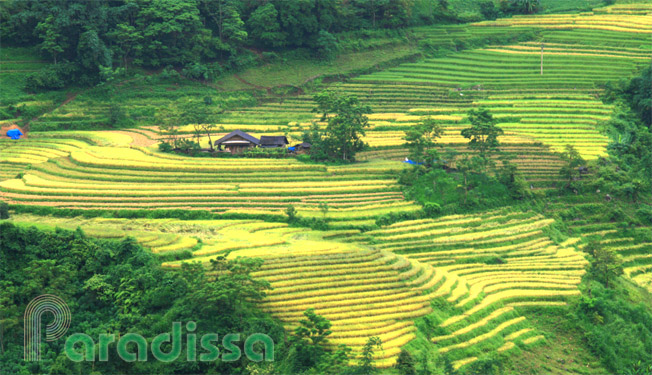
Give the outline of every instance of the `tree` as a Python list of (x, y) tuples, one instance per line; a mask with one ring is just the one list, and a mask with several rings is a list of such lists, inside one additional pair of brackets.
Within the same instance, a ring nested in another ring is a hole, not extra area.
[(269, 45), (273, 47), (283, 47), (286, 43), (286, 34), (281, 29), (278, 19), (278, 12), (273, 3), (269, 2), (269, 3), (259, 6), (251, 15), (248, 20), (247, 24), (249, 28), (250, 34), (255, 41), (260, 45)]
[(318, 57), (324, 60), (331, 60), (335, 58), (337, 54), (338, 48), (338, 42), (335, 36), (328, 32), (324, 30), (320, 30), (315, 45), (316, 53)]
[(572, 187), (574, 181), (578, 180), (580, 177), (579, 167), (584, 164), (584, 161), (579, 153), (573, 145), (568, 144), (565, 146), (565, 150), (560, 156), (563, 162), (562, 166), (559, 173), (566, 181), (565, 189), (568, 189)]
[(329, 207), (327, 202), (320, 202), (318, 206), (319, 209), (322, 213), (324, 217), (325, 218), (329, 210)]
[(623, 262), (619, 255), (612, 250), (602, 246), (597, 241), (591, 241), (586, 245), (584, 249), (590, 256), (588, 272), (593, 278), (605, 284), (606, 287), (609, 288), (612, 280), (623, 274)]
[(326, 352), (325, 346), (328, 341), (327, 337), (332, 333), (330, 321), (322, 316), (316, 314), (312, 307), (303, 312), (305, 319), (300, 320), (299, 325), (294, 331), (294, 335), (291, 339), (291, 346), (295, 352), (295, 368), (296, 372), (302, 372), (316, 365), (322, 358)]
[(398, 357), (395, 366), (398, 371), (399, 375), (415, 375), (417, 374), (415, 366), (415, 361), (411, 354), (407, 351), (405, 349), (401, 349)]
[(10, 215), (9, 214), (9, 207), (7, 203), (2, 201), (0, 201), (0, 220), (4, 220), (9, 219)]
[(289, 204), (285, 211), (286, 215), (288, 216), (288, 220), (289, 222), (293, 222), (297, 217), (297, 212), (294, 206)]
[(366, 114), (372, 113), (371, 108), (361, 104), (356, 96), (347, 95), (343, 95), (330, 91), (317, 94), (313, 98), (318, 105), (312, 112), (322, 112), (321, 121), (327, 121), (328, 123), (323, 137), (321, 146), (331, 160), (339, 159), (345, 161), (349, 161), (354, 160), (356, 152), (361, 150), (366, 146), (361, 137), (365, 135), (365, 129), (369, 126)]
[(122, 57), (123, 68), (128, 69), (129, 57), (133, 54), (131, 53), (138, 54), (142, 49), (142, 44), (143, 36), (141, 31), (136, 29), (135, 27), (127, 23), (121, 23), (117, 25), (114, 30), (106, 35), (114, 41), (116, 47), (113, 52)]
[(121, 105), (113, 101), (109, 106), (108, 111), (109, 125), (114, 128), (125, 127), (129, 127), (127, 126), (133, 125), (133, 121)]
[(417, 163), (424, 163), (428, 166), (432, 166), (434, 158), (438, 158), (436, 150), (434, 150), (437, 141), (444, 133), (443, 128), (433, 119), (429, 117), (421, 120), (421, 122), (405, 131), (405, 137), (406, 145), (409, 151), (409, 159)]
[(42, 41), (40, 48), (42, 51), (52, 56), (54, 64), (57, 65), (57, 56), (65, 51), (63, 50), (68, 47), (67, 39), (64, 36), (58, 25), (55, 15), (50, 15), (43, 21), (38, 23), (35, 29)]
[(540, 8), (540, 0), (511, 0), (510, 4), (513, 12), (525, 14), (532, 14), (537, 12)]
[(382, 350), (382, 342), (379, 337), (373, 336), (375, 337), (370, 337), (363, 347), (362, 353), (358, 367), (358, 373), (362, 375), (371, 375), (377, 372), (377, 368), (373, 365), (374, 358), (374, 354), (376, 349)]
[(472, 127), (461, 130), (461, 135), (465, 138), (469, 139), (469, 147), (473, 150), (478, 151), (480, 157), (484, 162), (484, 166), (488, 166), (492, 163), (489, 157), (491, 152), (498, 149), (499, 144), (498, 137), (504, 134), (503, 130), (497, 126), (497, 121), (486, 108), (479, 108), (478, 110), (472, 109), (468, 112), (468, 117)]

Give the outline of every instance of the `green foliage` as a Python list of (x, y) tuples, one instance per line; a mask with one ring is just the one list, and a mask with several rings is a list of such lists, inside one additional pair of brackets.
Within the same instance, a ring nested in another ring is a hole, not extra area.
[(272, 2), (259, 6), (251, 15), (248, 21), (249, 28), (251, 37), (260, 45), (268, 45), (272, 47), (281, 47), (285, 45), (286, 34), (281, 31), (281, 27), (278, 21), (278, 12)]
[(338, 50), (338, 45), (337, 38), (330, 33), (324, 30), (320, 30), (317, 39), (315, 47), (316, 47), (316, 54), (320, 59), (327, 60), (331, 60), (335, 58), (337, 54)]
[(299, 321), (299, 326), (294, 330), (294, 334), (290, 340), (290, 344), (289, 357), (291, 361), (290, 373), (344, 374), (347, 370), (346, 366), (349, 360), (351, 349), (343, 345), (339, 345), (334, 351), (329, 351), (325, 348), (328, 341), (328, 336), (332, 333), (330, 321), (322, 316), (315, 314), (314, 309), (310, 308), (303, 313), (306, 318)]
[(401, 349), (398, 357), (395, 366), (398, 371), (399, 375), (415, 375), (417, 374), (415, 365), (415, 361), (412, 355), (408, 351)]
[(623, 274), (623, 262), (619, 255), (614, 252), (614, 251), (603, 246), (598, 241), (591, 241), (585, 246), (584, 250), (590, 255), (588, 273), (589, 277), (602, 283), (608, 288), (609, 288), (613, 280)]
[(477, 158), (474, 157), (470, 165), (467, 157), (463, 163), (468, 167), (472, 169), (477, 169), (484, 172), (489, 167), (494, 164), (490, 157), (493, 151), (497, 150), (499, 145), (498, 137), (504, 134), (503, 130), (497, 126), (497, 122), (486, 108), (479, 108), (478, 110), (472, 109), (468, 112), (468, 117), (471, 124), (471, 128), (466, 128), (461, 131), (461, 135), (465, 138), (469, 139), (469, 148), (476, 150), (479, 154)]
[(2, 220), (9, 219), (10, 215), (9, 214), (9, 206), (6, 202), (0, 201), (0, 220)]
[(109, 126), (113, 128), (120, 128), (129, 127), (133, 125), (134, 121), (131, 119), (122, 106), (116, 103), (112, 103), (109, 105), (108, 112)]
[(312, 111), (322, 113), (321, 121), (328, 121), (326, 129), (322, 132), (316, 126), (312, 128), (312, 132), (304, 141), (312, 143), (311, 156), (314, 160), (339, 160), (345, 162), (353, 161), (357, 152), (363, 150), (365, 145), (361, 137), (365, 135), (365, 129), (369, 126), (368, 119), (365, 115), (372, 112), (370, 107), (361, 104), (356, 96), (343, 95), (330, 91), (325, 91), (314, 96), (314, 100), (318, 105)]
[(360, 358), (357, 370), (357, 374), (364, 375), (371, 375), (377, 373), (378, 369), (373, 365), (374, 358), (374, 354), (376, 350), (382, 350), (382, 341), (379, 337), (373, 336), (375, 337), (370, 337), (363, 347), (361, 358)]
[[(83, 332), (95, 338), (101, 333), (134, 332), (150, 338), (169, 331), (173, 322), (196, 322), (198, 335), (215, 332), (224, 333), (239, 333), (245, 337), (254, 332), (263, 332), (271, 336), (276, 344), (276, 366), (282, 366), (287, 360), (283, 344), (284, 329), (280, 324), (257, 309), (255, 304), (264, 296), (269, 284), (250, 275), (262, 265), (261, 259), (245, 259), (227, 260), (223, 257), (214, 260), (208, 270), (212, 276), (208, 275), (201, 264), (184, 264), (178, 272), (164, 271), (155, 256), (142, 248), (131, 238), (121, 241), (91, 240), (81, 230), (45, 232), (34, 228), (18, 228), (7, 222), (0, 224), (0, 337), (0, 372), (9, 374), (38, 373), (69, 374), (72, 368), (77, 368), (79, 373), (154, 373), (158, 374), (197, 373), (231, 374), (246, 366), (243, 361), (210, 363), (202, 362), (187, 362), (184, 354), (175, 361), (164, 365), (153, 359), (146, 362), (130, 363), (111, 356), (109, 361), (74, 364), (63, 355), (63, 342), (43, 342), (41, 346), (44, 360), (38, 363), (23, 362), (23, 337), (19, 318), (30, 300), (44, 293), (54, 294), (65, 300), (72, 310), (72, 323), (69, 332)], [(186, 342), (182, 340), (182, 353), (186, 353)], [(242, 349), (242, 341), (236, 344)]]
[(421, 122), (405, 131), (405, 136), (406, 146), (409, 151), (408, 158), (418, 164), (422, 163), (429, 167), (433, 166), (438, 161), (439, 157), (437, 152), (434, 148), (438, 139), (443, 135), (444, 131), (440, 124), (432, 118), (423, 118)]
[(652, 312), (650, 308), (649, 294), (619, 279), (611, 288), (606, 288), (603, 284), (595, 282), (588, 282), (582, 297), (573, 308), (573, 315), (569, 317), (579, 325), (584, 332), (584, 342), (601, 361), (608, 370), (613, 373), (624, 373), (628, 370), (633, 370), (639, 362), (646, 363), (652, 362)]
[(289, 222), (294, 222), (297, 218), (297, 213), (296, 208), (292, 205), (290, 205), (286, 208), (285, 213), (287, 216)]
[(564, 187), (566, 189), (579, 189), (580, 172), (578, 168), (586, 163), (573, 145), (567, 144), (563, 153), (561, 153), (560, 157), (563, 162), (563, 164), (559, 172), (566, 183)]

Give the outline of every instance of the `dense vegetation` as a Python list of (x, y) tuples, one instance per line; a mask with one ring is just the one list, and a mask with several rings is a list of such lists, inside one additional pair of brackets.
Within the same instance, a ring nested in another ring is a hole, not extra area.
[[(304, 48), (314, 57), (329, 60), (339, 52), (337, 34), (362, 30), (395, 29), (410, 26), (440, 23), (459, 22), (459, 17), (449, 6), (447, 0), (394, 0), (337, 2), (332, 0), (272, 1), (267, 2), (222, 0), (215, 1), (199, 0), (155, 0), (142, 2), (126, 1), (77, 1), (2, 2), (0, 11), (6, 21), (1, 24), (4, 42), (16, 46), (37, 46), (42, 54), (55, 64), (46, 70), (32, 75), (27, 82), (28, 90), (60, 89), (72, 83), (90, 85), (109, 79), (118, 67), (127, 70), (131, 67), (159, 68), (169, 66), (182, 68), (187, 77), (199, 79), (214, 79), (225, 71), (238, 70), (255, 64), (261, 48), (271, 58), (276, 50)], [(483, 3), (482, 14), (491, 19), (503, 14), (536, 12), (538, 2), (534, 0), (503, 1), (499, 10), (491, 1)], [(355, 38), (364, 38), (365, 32), (360, 32)]]
[[(650, 2), (586, 0), (493, 0), (103, 1), (0, 2), (1, 32), (11, 46), (0, 48), (1, 126), (29, 124), (27, 139), (0, 139), (0, 221), (0, 250), (0, 373), (108, 373), (362, 374), (522, 374), (527, 373), (652, 374), (652, 175)], [(128, 363), (113, 356), (109, 362), (73, 363), (62, 354), (62, 342), (44, 343), (44, 362), (23, 363), (20, 317), (30, 299), (45, 292), (62, 296), (74, 311), (72, 332), (156, 335), (170, 330), (173, 321), (196, 321), (199, 333), (264, 332), (276, 341), (275, 363), (246, 361), (205, 363)], [(253, 148), (240, 155), (215, 152), (215, 139), (237, 128), (256, 137), (285, 134), (291, 145), (304, 141), (313, 144), (309, 155), (288, 153), (286, 149)]]

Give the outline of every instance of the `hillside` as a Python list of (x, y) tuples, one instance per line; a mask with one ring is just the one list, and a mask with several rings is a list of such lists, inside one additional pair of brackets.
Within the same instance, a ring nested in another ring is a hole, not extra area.
[[(42, 58), (35, 44), (0, 48), (1, 126), (19, 124), (28, 134), (20, 140), (0, 138), (0, 202), (8, 208), (7, 220), (20, 228), (36, 227), (46, 233), (80, 229), (89, 237), (115, 242), (132, 237), (166, 273), (188, 277), (187, 263), (197, 262), (209, 279), (237, 271), (214, 268), (216, 261), (262, 261), (250, 276), (271, 286), (254, 306), (285, 330), (277, 364), (242, 363), (242, 374), (364, 372), (364, 355), (384, 374), (408, 374), (400, 365), (407, 352), (419, 374), (649, 374), (652, 361), (652, 214), (650, 131), (631, 104), (631, 87), (645, 87), (652, 59), (652, 2), (541, 0), (537, 14), (517, 14), (485, 20), (478, 2), (452, 1), (431, 17), (456, 17), (454, 22), (422, 25), (413, 20), (398, 28), (340, 27), (338, 54), (322, 61), (313, 57), (309, 37), (303, 45), (266, 48), (241, 45), (257, 62), (213, 76), (194, 76), (188, 66), (146, 64), (112, 72), (102, 83), (74, 82), (56, 90), (29, 90), (32, 75), (58, 67)], [(338, 114), (315, 111), (318, 93), (334, 92), (338, 98), (355, 98), (372, 109), (354, 161), (318, 160), (309, 155), (261, 154), (226, 155), (212, 150), (216, 140), (237, 129), (256, 137), (285, 135), (292, 146), (315, 134), (325, 137)], [(337, 358), (344, 345), (352, 351), (343, 359), (299, 367), (301, 347), (292, 340), (306, 323), (309, 308), (333, 324), (321, 349)], [(501, 131), (498, 150), (490, 153), (476, 147), (462, 132), (474, 126), (473, 114), (486, 109)], [(408, 161), (416, 152), (406, 137), (430, 119), (441, 129), (435, 162)], [(144, 367), (105, 367), (101, 371), (186, 371), (187, 369)], [(21, 297), (0, 295), (0, 307), (20, 306), (34, 296)], [(14, 365), (19, 351), (16, 345), (0, 352)], [(195, 367), (203, 373), (227, 373), (232, 367)], [(193, 145), (191, 151), (161, 147), (174, 141)], [(26, 374), (49, 370), (55, 353), (44, 367), (23, 368)], [(383, 346), (368, 354), (369, 338), (378, 337)], [(247, 329), (277, 328), (252, 320)], [(416, 0), (413, 12), (434, 11)], [(147, 293), (144, 285), (134, 285), (130, 293)], [(652, 93), (636, 92), (648, 106)], [(133, 329), (116, 320), (113, 330)], [(472, 165), (473, 157), (485, 160), (485, 166)], [(211, 124), (208, 136), (200, 125)], [(96, 370), (80, 366), (80, 374)]]

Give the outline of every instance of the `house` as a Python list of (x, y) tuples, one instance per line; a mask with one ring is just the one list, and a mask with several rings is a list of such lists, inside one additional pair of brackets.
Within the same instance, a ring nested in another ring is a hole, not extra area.
[(265, 148), (283, 148), (290, 143), (288, 141), (285, 136), (261, 136), (260, 139), (260, 147)]
[(289, 150), (299, 154), (304, 153), (309, 153), (312, 145), (310, 143), (304, 142), (299, 144), (298, 144), (290, 148), (289, 149)]
[(260, 140), (246, 133), (239, 130), (236, 130), (215, 141), (214, 144), (221, 150), (223, 145), (225, 149), (233, 154), (241, 153), (247, 149), (256, 147), (260, 145)]

